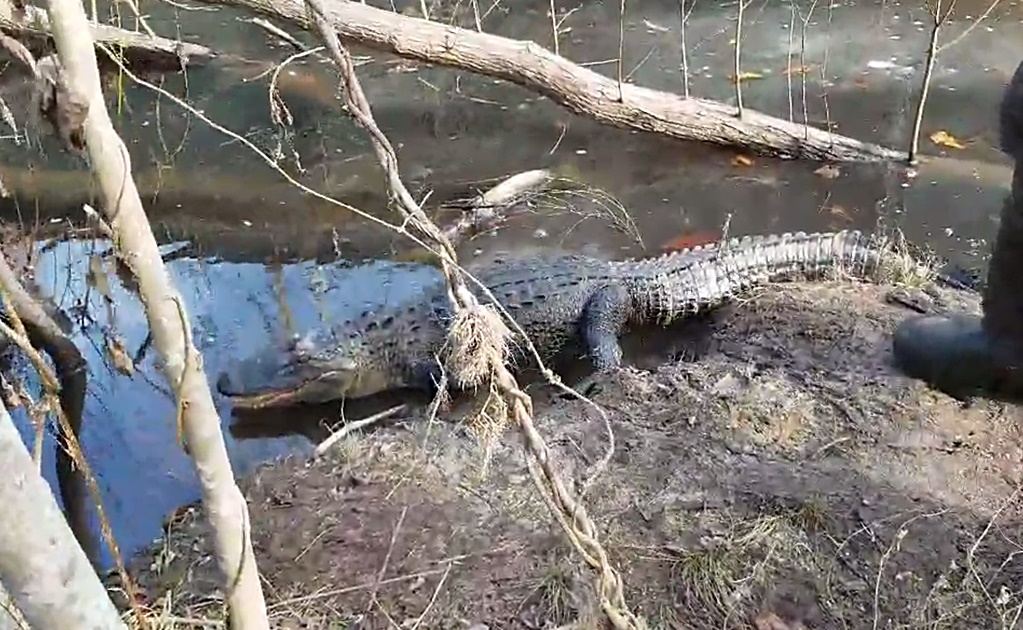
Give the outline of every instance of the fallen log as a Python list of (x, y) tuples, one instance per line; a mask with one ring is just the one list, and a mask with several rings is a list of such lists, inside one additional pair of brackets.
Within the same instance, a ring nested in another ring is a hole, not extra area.
[[(217, 56), (216, 52), (204, 46), (131, 31), (104, 24), (90, 24), (92, 38), (98, 44), (104, 44), (122, 53), (130, 66), (157, 71), (176, 71), (189, 64), (209, 61)], [(19, 40), (38, 58), (51, 51), (53, 46), (46, 10), (27, 4), (23, 9), (17, 9), (6, 2), (0, 2), (0, 31)], [(106, 55), (98, 55), (102, 64)]]
[[(593, 118), (603, 124), (661, 134), (676, 138), (730, 146), (740, 146), (762, 155), (830, 161), (874, 161), (906, 159), (906, 153), (773, 117), (744, 107), (743, 119), (736, 118), (736, 108), (716, 101), (682, 96), (628, 84), (619, 85), (612, 79), (578, 65), (531, 41), (521, 41), (406, 16), (348, 0), (325, 0), (325, 16), (343, 39), (377, 50), (428, 63), (462, 69), (509, 81), (540, 93), (575, 113)], [(312, 26), (303, 0), (200, 0), (204, 3), (239, 7), (290, 22), (308, 31)]]

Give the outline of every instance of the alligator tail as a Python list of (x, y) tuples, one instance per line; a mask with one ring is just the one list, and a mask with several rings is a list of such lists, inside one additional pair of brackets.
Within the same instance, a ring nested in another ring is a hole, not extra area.
[(871, 236), (855, 230), (825, 233), (794, 233), (748, 236), (674, 252), (657, 258), (632, 262), (626, 275), (634, 297), (644, 316), (664, 322), (717, 306), (756, 285), (801, 278), (821, 279), (837, 271), (837, 276), (868, 280), (876, 279), (889, 268), (918, 264), (907, 257), (876, 242)]

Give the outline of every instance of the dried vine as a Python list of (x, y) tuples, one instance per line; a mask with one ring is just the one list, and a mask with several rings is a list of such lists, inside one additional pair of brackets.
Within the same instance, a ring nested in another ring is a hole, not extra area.
[[(370, 136), (376, 154), (386, 174), (389, 191), (396, 199), (407, 226), (411, 226), (437, 243), (439, 257), (456, 315), (452, 330), (491, 330), (491, 338), (499, 342), (488, 348), (479, 346), (482, 335), (465, 336), (451, 335), (451, 356), (475, 356), (470, 368), (454, 364), (457, 380), (475, 380), (488, 373), (499, 393), (504, 411), (514, 419), (523, 435), (527, 464), (534, 482), (573, 545), (587, 563), (598, 573), (597, 592), (604, 613), (618, 630), (646, 628), (645, 622), (632, 613), (625, 602), (621, 578), (610, 562), (584, 506), (575, 500), (554, 465), (545, 441), (533, 423), (531, 399), (521, 389), (505, 364), (508, 330), (493, 307), (480, 305), (460, 274), (455, 251), (441, 230), (427, 217), (401, 181), (395, 151), (375, 122), (368, 102), (355, 73), (351, 56), (339, 39), (318, 0), (305, 0), (309, 16), (326, 44), (337, 67), (342, 84), (342, 93), (348, 113)], [(470, 353), (465, 350), (465, 344), (474, 345)], [(485, 365), (478, 364), (481, 357), (487, 361)]]

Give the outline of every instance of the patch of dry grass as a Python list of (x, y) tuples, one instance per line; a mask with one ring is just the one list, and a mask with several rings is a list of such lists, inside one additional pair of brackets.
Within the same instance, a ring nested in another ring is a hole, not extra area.
[[(881, 254), (879, 264), (869, 275), (869, 279), (879, 283), (905, 288), (922, 288), (935, 280), (941, 263), (938, 257), (931, 251), (912, 246), (906, 238), (904, 232), (898, 228), (887, 230), (879, 230), (872, 234), (872, 246)], [(840, 265), (835, 270), (835, 279), (844, 279), (850, 276), (863, 276), (862, 272), (848, 269)]]
[[(700, 627), (730, 627), (739, 625), (755, 611), (751, 607), (759, 590), (779, 574), (779, 570), (786, 565), (797, 548), (798, 533), (782, 516), (765, 515), (747, 519), (736, 519), (705, 538), (698, 548), (665, 548), (665, 557), (670, 566), (671, 584), (670, 589), (677, 604), (689, 613), (687, 617), (694, 623), (700, 619)], [(691, 525), (680, 523), (679, 528), (688, 530)]]

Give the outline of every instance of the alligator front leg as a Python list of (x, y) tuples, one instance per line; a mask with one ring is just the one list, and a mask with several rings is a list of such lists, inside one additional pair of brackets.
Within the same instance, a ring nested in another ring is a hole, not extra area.
[(620, 337), (624, 331), (633, 307), (632, 299), (626, 287), (619, 284), (612, 284), (601, 288), (590, 297), (583, 312), (579, 325), (582, 339), (593, 368), (593, 373), (578, 383), (574, 389), (587, 397), (596, 392), (601, 380), (621, 369), (623, 353), (620, 342)]

